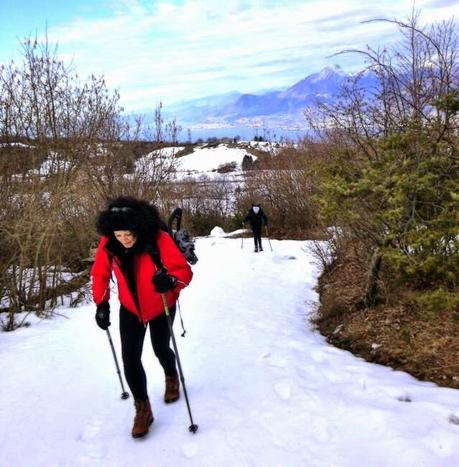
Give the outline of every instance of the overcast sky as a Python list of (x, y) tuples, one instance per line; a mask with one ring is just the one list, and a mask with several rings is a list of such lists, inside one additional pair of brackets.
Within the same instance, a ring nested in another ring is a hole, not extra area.
[[(42, 36), (47, 29), (49, 42), (58, 44), (59, 57), (66, 62), (73, 62), (76, 71), (84, 78), (90, 74), (104, 75), (110, 88), (120, 90), (121, 104), (129, 111), (152, 109), (160, 100), (165, 105), (200, 97), (232, 91), (249, 92), (285, 88), (328, 65), (339, 64), (346, 71), (355, 71), (363, 66), (356, 56), (330, 56), (345, 48), (383, 45), (398, 38), (396, 29), (388, 23), (361, 24), (364, 20), (376, 18), (407, 18), (413, 6), (413, 0), (330, 0), (120, 0), (0, 0), (0, 63), (17, 58), (21, 40), (32, 35)], [(422, 22), (459, 18), (459, 2), (455, 0), (416, 0), (415, 7), (421, 10)]]

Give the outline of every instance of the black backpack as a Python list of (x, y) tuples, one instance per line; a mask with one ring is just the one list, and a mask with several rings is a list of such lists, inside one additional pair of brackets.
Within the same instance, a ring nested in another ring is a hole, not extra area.
[[(168, 232), (174, 240), (176, 244), (185, 257), (189, 264), (193, 265), (197, 263), (198, 259), (195, 253), (195, 244), (190, 235), (188, 231), (180, 228), (181, 226), (182, 208), (176, 208), (172, 213), (168, 220), (167, 229)], [(176, 228), (174, 231), (173, 227), (174, 219), (176, 222)], [(157, 264), (155, 260), (155, 264)]]

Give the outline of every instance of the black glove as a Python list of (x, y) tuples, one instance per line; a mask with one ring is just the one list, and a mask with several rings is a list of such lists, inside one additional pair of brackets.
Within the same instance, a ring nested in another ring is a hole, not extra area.
[(160, 270), (153, 277), (152, 281), (154, 285), (157, 292), (161, 294), (167, 292), (175, 287), (177, 281), (175, 277), (168, 275), (164, 270)]
[(98, 305), (97, 306), (97, 310), (95, 316), (96, 321), (98, 326), (103, 330), (107, 330), (111, 323), (110, 322), (110, 306), (108, 302), (105, 302)]

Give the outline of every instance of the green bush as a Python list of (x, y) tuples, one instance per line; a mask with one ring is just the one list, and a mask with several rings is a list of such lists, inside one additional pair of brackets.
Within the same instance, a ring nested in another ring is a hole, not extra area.
[(436, 314), (447, 311), (458, 310), (459, 308), (459, 296), (457, 292), (455, 293), (449, 291), (442, 288), (438, 288), (436, 289), (427, 291), (418, 295), (416, 298), (417, 303), (421, 310), (421, 311), (436, 315)]

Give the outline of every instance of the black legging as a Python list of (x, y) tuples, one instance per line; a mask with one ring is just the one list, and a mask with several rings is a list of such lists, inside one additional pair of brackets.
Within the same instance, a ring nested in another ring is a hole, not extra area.
[[(125, 378), (135, 399), (145, 400), (148, 396), (146, 375), (141, 360), (143, 345), (146, 331), (146, 327), (142, 324), (136, 316), (121, 306), (120, 311), (120, 321), (119, 319), (123, 362)], [(177, 376), (176, 361), (175, 355), (173, 351), (170, 347), (170, 334), (166, 316), (164, 313), (148, 322), (151, 340), (154, 352), (164, 370), (166, 376)], [(169, 309), (172, 322), (175, 316), (175, 305)]]
[(253, 227), (252, 229), (254, 237), (255, 250), (256, 249), (262, 249), (261, 234), (261, 226), (259, 227)]

